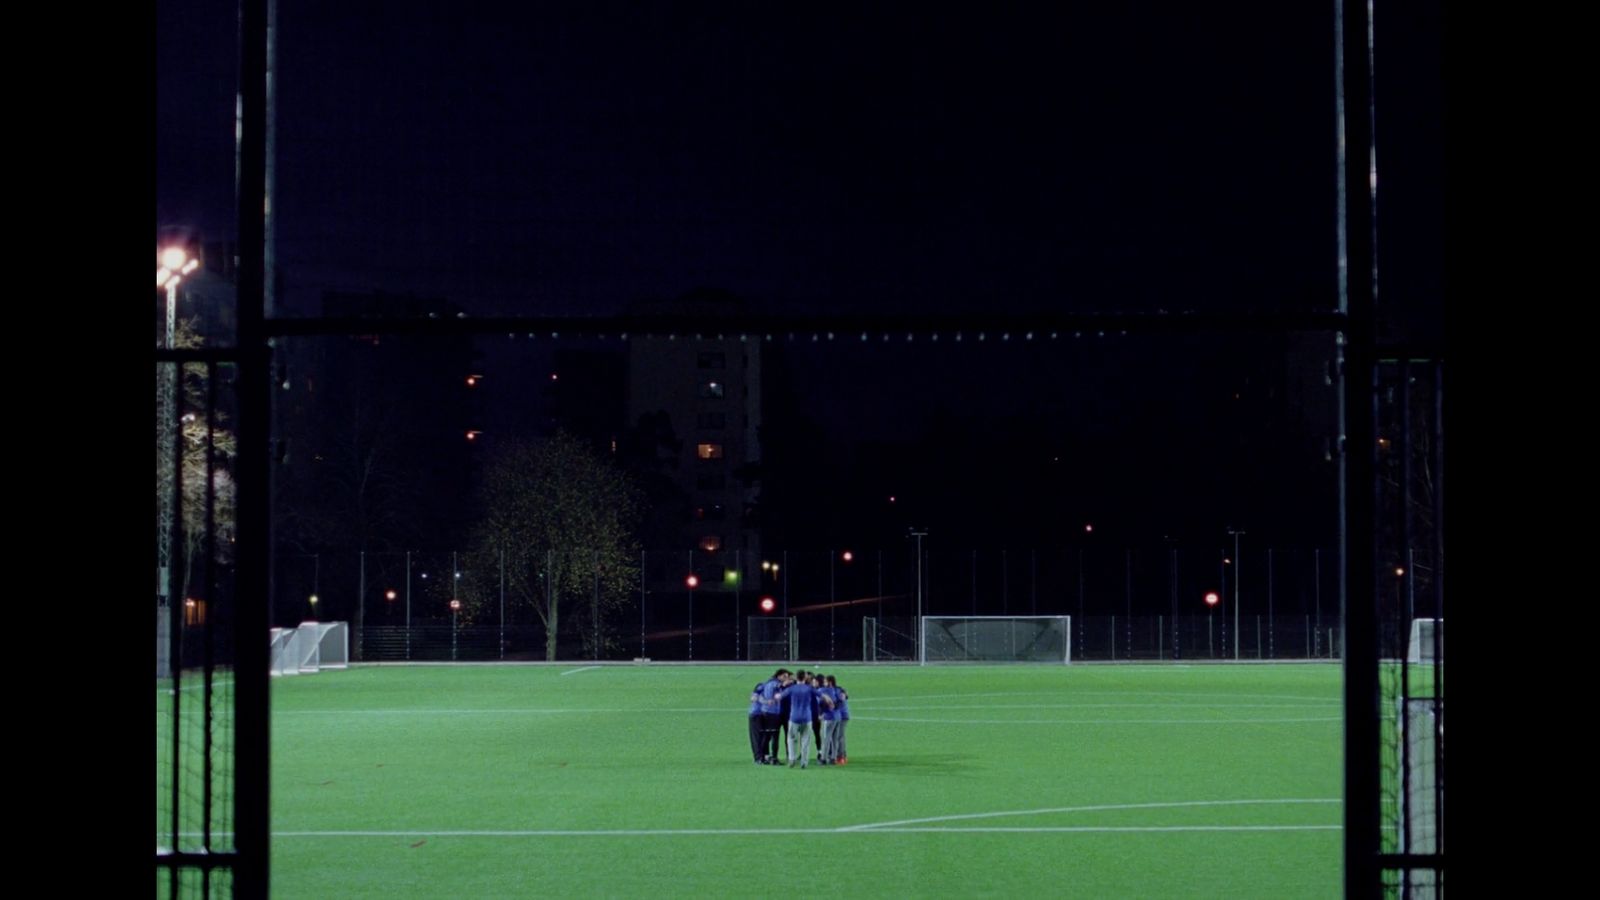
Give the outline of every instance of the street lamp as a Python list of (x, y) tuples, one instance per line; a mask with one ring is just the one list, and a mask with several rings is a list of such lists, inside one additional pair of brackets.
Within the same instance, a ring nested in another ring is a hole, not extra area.
[[(158, 402), (160, 481), (158, 488), (158, 606), (169, 606), (171, 594), (171, 571), (176, 513), (175, 508), (177, 387), (176, 364), (163, 362), (160, 371), (161, 388)], [(198, 260), (190, 257), (182, 248), (173, 246), (162, 250), (158, 256), (157, 288), (166, 288), (164, 349), (173, 350), (176, 324), (177, 289), (180, 282), (198, 266)]]
[(688, 589), (688, 615), (689, 619), (688, 634), (688, 657), (691, 662), (693, 658), (693, 625), (694, 591), (700, 582), (695, 574), (689, 574), (685, 579), (685, 583)]
[(449, 602), (449, 607), (451, 611), (452, 631), (452, 661), (456, 661), (457, 657), (458, 625), (458, 614), (461, 607), (461, 600), (453, 598)]

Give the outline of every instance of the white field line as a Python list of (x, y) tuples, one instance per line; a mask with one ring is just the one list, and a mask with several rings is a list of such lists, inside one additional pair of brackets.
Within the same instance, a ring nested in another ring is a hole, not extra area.
[(1335, 705), (1322, 704), (1254, 703), (1073, 703), (1051, 704), (1014, 704), (990, 703), (986, 704), (938, 704), (895, 706), (871, 706), (872, 712), (885, 711), (991, 710), (1001, 709), (1150, 709), (1311, 709), (1339, 708)]
[(852, 721), (939, 724), (944, 725), (1219, 725), (1343, 722), (1343, 717), (1276, 718), (1242, 719), (1086, 719), (1028, 720), (955, 719), (853, 716)]
[(1337, 697), (1317, 697), (1294, 695), (1271, 695), (1225, 692), (1128, 691), (1083, 690), (1073, 686), (1052, 690), (979, 692), (911, 695), (897, 696), (866, 696), (859, 698), (852, 697), (851, 702), (871, 703), (939, 699), (961, 699), (985, 697), (1010, 697), (1035, 696), (1058, 697), (1067, 694), (1074, 696), (1147, 697), (1171, 697), (1189, 699), (1205, 697), (1218, 697), (1244, 699), (1286, 700), (1339, 705), (1344, 701)]
[[(318, 715), (355, 716), (552, 715), (735, 714), (740, 710), (730, 707), (684, 708), (657, 708), (410, 708), (279, 710), (273, 714), (284, 716), (313, 716)], [(1315, 722), (1342, 721), (1342, 716), (1281, 718), (1207, 719), (1097, 719), (1007, 720), (954, 718), (921, 718), (854, 714), (852, 720), (887, 722), (914, 722), (944, 724), (1206, 724), (1277, 722)], [(1011, 707), (970, 707), (974, 709), (1004, 708), (1015, 709), (1064, 709), (1101, 707), (1045, 706), (1035, 707), (1015, 706)], [(936, 712), (952, 707), (906, 708), (906, 711)], [(1149, 707), (1142, 704), (1130, 704), (1119, 708), (1138, 709)], [(1292, 710), (1296, 707), (1272, 707)]]
[(1218, 825), (1148, 826), (928, 827), (879, 828), (851, 831), (823, 828), (765, 829), (556, 830), (436, 831), (273, 831), (274, 838), (309, 838), (372, 837), (414, 839), (468, 837), (513, 838), (538, 837), (649, 837), (672, 836), (742, 836), (878, 834), (1078, 833), (1244, 832), (1342, 831), (1342, 824), (1309, 824), (1305, 825)]
[(960, 814), (872, 823), (842, 827), (840, 831), (852, 831), (926, 824), (936, 822), (1051, 814), (1148, 809), (1206, 808), (1238, 806), (1336, 804), (1343, 802), (1336, 798), (1301, 799), (1296, 797), (1273, 799), (1253, 799), (1198, 801), (1156, 802), (1133, 804), (1109, 804)]
[[(1343, 803), (1339, 798), (1273, 798), (1227, 800), (1156, 802), (1129, 804), (1102, 804), (958, 814), (878, 822), (827, 828), (633, 829), (406, 830), (289, 830), (273, 832), (275, 837), (500, 837), (599, 836), (604, 837), (830, 834), (853, 833), (1060, 833), (1318, 831), (1340, 830), (1343, 826), (1335, 824), (1108, 826), (977, 826), (929, 827), (935, 823), (1041, 815), (1112, 811), (1298, 805), (1330, 806)], [(231, 832), (214, 831), (213, 838), (231, 837)], [(199, 833), (184, 832), (183, 837), (198, 837)]]
[(560, 673), (561, 676), (564, 676), (580, 672), (588, 671), (603, 668), (600, 666), (596, 665), (592, 666), (583, 667), (566, 671)]

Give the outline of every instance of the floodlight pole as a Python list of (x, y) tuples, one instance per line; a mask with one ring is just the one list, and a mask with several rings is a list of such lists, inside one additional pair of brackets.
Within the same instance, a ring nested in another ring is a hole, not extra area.
[(1240, 659), (1241, 634), (1240, 629), (1239, 589), (1242, 578), (1242, 565), (1239, 554), (1239, 538), (1246, 532), (1230, 528), (1227, 533), (1233, 536), (1234, 541), (1233, 564), (1234, 568), (1233, 587), (1233, 602), (1235, 615), (1234, 648), (1236, 661)]
[(914, 528), (909, 533), (917, 540), (916, 555), (917, 587), (917, 611), (916, 622), (919, 665), (926, 665), (923, 619), (924, 598), (922, 540), (928, 533), (926, 527), (921, 530)]

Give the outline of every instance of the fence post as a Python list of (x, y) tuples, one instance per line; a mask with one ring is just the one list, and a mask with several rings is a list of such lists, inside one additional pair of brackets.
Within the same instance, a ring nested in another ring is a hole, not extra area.
[(411, 551), (407, 550), (406, 554), (405, 617), (406, 649), (406, 659), (410, 661), (412, 640), (411, 633), (411, 591), (412, 587), (411, 570)]

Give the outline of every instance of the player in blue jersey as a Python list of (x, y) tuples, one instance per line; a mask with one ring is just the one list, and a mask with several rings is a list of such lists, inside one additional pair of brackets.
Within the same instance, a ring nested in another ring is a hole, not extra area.
[(835, 701), (838, 705), (836, 719), (834, 727), (834, 740), (836, 757), (835, 764), (842, 765), (847, 765), (846, 727), (850, 718), (848, 703), (848, 692), (838, 685), (835, 676), (828, 676), (828, 684), (835, 690), (834, 697)]
[(811, 684), (806, 681), (797, 680), (783, 690), (782, 696), (788, 700), (789, 710), (788, 735), (788, 763), (790, 767), (807, 768), (811, 751), (811, 730), (817, 704), (831, 704), (831, 700), (821, 696)]

